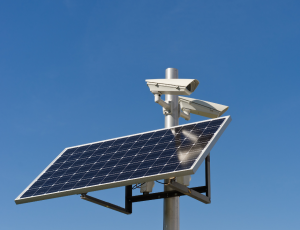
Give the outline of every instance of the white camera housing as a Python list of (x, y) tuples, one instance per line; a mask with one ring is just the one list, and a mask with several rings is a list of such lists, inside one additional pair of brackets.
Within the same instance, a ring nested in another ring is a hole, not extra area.
[(148, 86), (153, 94), (158, 94), (183, 95), (189, 95), (193, 92), (194, 92), (198, 85), (199, 85), (199, 81), (195, 79), (147, 79), (146, 81)]
[(178, 99), (180, 106), (183, 111), (187, 111), (191, 113), (210, 118), (215, 118), (219, 117), (227, 111), (229, 107), (227, 106), (211, 102), (196, 99), (185, 97), (179, 96)]

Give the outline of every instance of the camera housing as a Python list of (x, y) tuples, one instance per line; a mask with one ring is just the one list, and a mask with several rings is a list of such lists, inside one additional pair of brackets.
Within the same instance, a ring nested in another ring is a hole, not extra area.
[[(180, 108), (185, 112), (191, 113), (210, 118), (216, 118), (221, 116), (222, 115), (228, 110), (229, 106), (219, 104), (211, 102), (196, 99), (185, 97), (179, 96), (178, 99), (178, 103), (180, 104)], [(183, 117), (184, 113), (180, 115)]]
[(194, 92), (198, 85), (199, 85), (199, 81), (195, 79), (147, 79), (146, 81), (148, 86), (153, 94), (158, 94), (183, 95), (189, 95), (193, 92)]

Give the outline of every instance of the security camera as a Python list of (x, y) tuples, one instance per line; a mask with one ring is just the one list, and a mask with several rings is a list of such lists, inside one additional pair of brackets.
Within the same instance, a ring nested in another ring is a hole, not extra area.
[(201, 100), (185, 97), (179, 96), (178, 98), (178, 102), (180, 105), (180, 107), (183, 112), (180, 113), (180, 116), (186, 119), (186, 120), (189, 119), (189, 113), (191, 113), (211, 118), (215, 118), (219, 117), (227, 111), (229, 107), (224, 105), (219, 104)]
[(158, 94), (183, 95), (189, 95), (193, 92), (194, 92), (198, 85), (199, 85), (199, 81), (195, 79), (149, 79), (147, 80), (146, 80), (148, 87), (149, 85), (150, 91), (154, 94)]

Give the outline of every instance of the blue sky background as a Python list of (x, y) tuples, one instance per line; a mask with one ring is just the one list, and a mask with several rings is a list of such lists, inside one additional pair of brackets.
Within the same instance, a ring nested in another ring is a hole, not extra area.
[[(51, 161), (66, 147), (144, 132), (165, 127), (161, 106), (157, 105), (145, 82), (149, 78), (164, 78), (165, 69), (171, 67), (179, 69), (179, 78), (197, 78), (201, 83), (191, 97), (231, 106), (225, 115), (231, 115), (233, 120), (211, 153), (212, 187), (212, 204), (206, 205), (187, 197), (180, 198), (181, 229), (272, 229), (299, 229), (300, 221), (299, 175), (300, 79), (300, 2), (295, 0), (269, 1), (244, 0), (186, 1), (51, 1), (0, 1), (0, 143), (1, 147), (0, 164), (1, 196), (0, 229), (58, 229), (162, 229), (163, 213), (163, 200), (157, 200), (133, 204), (133, 214), (128, 216), (82, 200), (76, 195), (19, 205), (13, 201)], [(89, 193), (94, 196), (120, 205), (124, 204), (124, 187)], [(199, 186), (204, 184), (203, 166), (192, 177), (192, 186)], [(193, 114), (190, 122), (206, 119)], [(155, 191), (159, 191), (163, 188), (156, 184)], [(181, 118), (180, 124), (188, 123)]]

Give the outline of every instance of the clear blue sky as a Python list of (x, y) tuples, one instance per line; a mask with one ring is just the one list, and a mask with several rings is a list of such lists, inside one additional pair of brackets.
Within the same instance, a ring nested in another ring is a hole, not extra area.
[[(129, 216), (81, 200), (78, 195), (18, 205), (13, 201), (43, 169), (66, 147), (163, 128), (164, 120), (161, 107), (154, 103), (154, 99), (145, 83), (145, 79), (164, 78), (165, 69), (171, 67), (179, 69), (179, 78), (197, 78), (201, 83), (191, 97), (231, 106), (225, 115), (231, 115), (233, 120), (211, 153), (212, 187), (212, 204), (206, 205), (187, 197), (180, 198), (181, 229), (224, 229), (237, 230), (282, 229), (297, 230), (300, 224), (299, 171), (300, 83), (300, 2), (291, 0), (249, 1), (232, 0), (198, 1), (49, 1), (0, 1), (0, 143), (1, 147), (0, 164), (1, 195), (0, 224), (1, 229), (13, 230), (26, 229), (38, 230), (69, 229), (162, 229), (163, 204), (161, 200), (133, 204), (133, 214)], [(90, 193), (95, 197), (123, 205), (123, 188)], [(192, 187), (204, 184), (203, 168), (192, 177)], [(205, 119), (192, 114), (191, 122)], [(162, 186), (156, 185), (155, 191), (161, 190)], [(180, 124), (188, 123), (181, 118)]]

